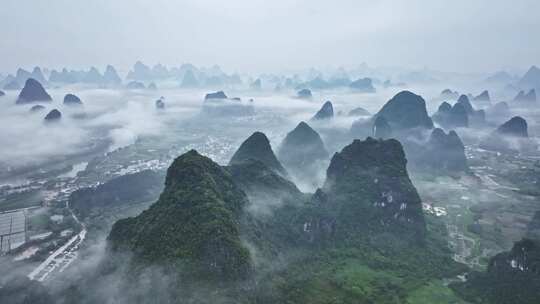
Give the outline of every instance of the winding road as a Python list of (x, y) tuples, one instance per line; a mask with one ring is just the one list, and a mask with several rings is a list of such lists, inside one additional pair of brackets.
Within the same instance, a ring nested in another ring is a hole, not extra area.
[(72, 216), (78, 224), (82, 227), (81, 231), (70, 239), (62, 246), (56, 250), (44, 261), (35, 268), (28, 276), (29, 279), (42, 282), (48, 278), (56, 270), (60, 273), (64, 271), (77, 257), (77, 251), (84, 240), (87, 232), (85, 225), (77, 217), (69, 206), (69, 202), (66, 202), (66, 206), (70, 211)]

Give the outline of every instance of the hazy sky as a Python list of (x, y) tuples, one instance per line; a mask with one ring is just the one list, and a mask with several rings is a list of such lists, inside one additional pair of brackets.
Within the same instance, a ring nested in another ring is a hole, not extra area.
[(364, 62), (374, 66), (388, 66), (427, 67), (451, 71), (490, 71), (509, 66), (525, 67), (540, 63), (540, 1), (536, 0), (393, 0), (243, 0), (90, 0), (2, 0), (0, 14), (1, 33), (0, 72), (11, 72), (19, 66), (84, 67), (95, 65), (101, 68), (108, 62), (126, 69), (139, 59), (149, 64), (162, 63), (170, 65), (191, 62), (198, 65), (218, 64), (230, 71), (262, 72), (309, 67), (352, 65)]

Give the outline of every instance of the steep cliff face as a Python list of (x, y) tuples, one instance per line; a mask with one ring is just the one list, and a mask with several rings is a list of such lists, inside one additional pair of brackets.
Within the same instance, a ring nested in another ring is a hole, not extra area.
[(422, 210), (420, 197), (409, 178), (406, 168), (406, 159), (401, 145), (396, 139), (376, 140), (368, 137), (365, 141), (355, 140), (340, 152), (334, 155), (328, 168), (326, 181), (322, 189), (316, 197), (325, 199), (320, 204), (322, 209), (327, 211), (324, 216), (327, 227), (336, 227), (330, 231), (341, 238), (355, 238), (360, 235), (367, 236), (383, 233), (389, 233), (399, 238), (418, 241), (423, 239), (426, 231), (425, 222)]

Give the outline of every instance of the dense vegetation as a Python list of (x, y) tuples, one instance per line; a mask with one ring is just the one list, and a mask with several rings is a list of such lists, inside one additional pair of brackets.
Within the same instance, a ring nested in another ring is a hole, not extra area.
[[(400, 143), (395, 140), (375, 140), (370, 138), (365, 141), (356, 140), (333, 157), (324, 187), (310, 197), (299, 192), (296, 187), (262, 162), (251, 159), (223, 168), (193, 150), (177, 158), (168, 170), (165, 189), (157, 202), (139, 216), (118, 221), (114, 226), (109, 236), (110, 249), (113, 255), (129, 250), (133, 255), (132, 265), (136, 268), (154, 264), (167, 266), (167, 270), (202, 286), (212, 285), (213, 295), (204, 298), (203, 302), (242, 303), (405, 303), (414, 290), (433, 288), (434, 281), (460, 273), (465, 268), (452, 261), (445, 243), (440, 241), (445, 228), (432, 223), (427, 225), (422, 213), (419, 197), (407, 174), (405, 157)], [(256, 212), (266, 206), (266, 212)]]
[(540, 240), (523, 239), (520, 241), (516, 242), (510, 251), (498, 254), (491, 259), (488, 268), (486, 272), (475, 272), (469, 275), (467, 282), (453, 285), (453, 288), (466, 299), (475, 303), (491, 303), (496, 304), (517, 303), (528, 304), (539, 303), (540, 297)]
[(247, 203), (247, 197), (233, 182), (230, 174), (209, 159), (192, 150), (174, 160), (167, 172), (165, 188), (158, 201), (137, 217), (124, 219), (115, 223), (109, 236), (112, 251), (128, 250), (133, 252), (136, 260), (142, 263), (169, 264), (181, 268), (193, 279), (224, 280), (245, 278), (251, 272), (251, 261), (248, 250), (241, 244), (239, 233), (239, 222), (243, 208)]
[(149, 170), (145, 170), (137, 173), (124, 175), (114, 178), (107, 182), (96, 187), (83, 188), (75, 191), (70, 195), (69, 201), (71, 206), (77, 214), (84, 218), (95, 208), (111, 207), (126, 204), (137, 202), (142, 202), (155, 199), (163, 189), (164, 177), (162, 173)]
[(400, 130), (419, 127), (431, 129), (433, 127), (433, 123), (426, 110), (425, 101), (422, 97), (409, 91), (402, 91), (387, 102), (375, 116), (376, 117), (381, 116), (385, 117), (394, 130)]
[(255, 132), (243, 142), (235, 153), (232, 157), (229, 164), (231, 165), (238, 164), (251, 159), (259, 160), (271, 169), (277, 172), (282, 175), (287, 175), (286, 171), (278, 160), (273, 152), (268, 139), (264, 133), (259, 132)]

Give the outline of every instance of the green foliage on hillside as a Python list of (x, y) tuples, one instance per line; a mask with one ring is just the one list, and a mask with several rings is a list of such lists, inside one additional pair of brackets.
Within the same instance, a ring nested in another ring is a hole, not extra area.
[(49, 304), (56, 303), (45, 287), (39, 282), (28, 279), (26, 276), (16, 275), (5, 282), (5, 284), (0, 284), (0, 303), (19, 304)]
[[(191, 282), (202, 282), (201, 287), (210, 282), (227, 284), (227, 288), (218, 284), (213, 293), (227, 295), (222, 301), (210, 296), (214, 302), (257, 303), (406, 303), (418, 289), (425, 292), (431, 282), (465, 272), (465, 267), (454, 262), (444, 240), (445, 227), (434, 223), (426, 224), (422, 213), (420, 199), (408, 176), (405, 157), (400, 143), (395, 140), (376, 140), (369, 138), (364, 141), (356, 140), (333, 157), (324, 187), (309, 197), (299, 191), (295, 185), (278, 174), (263, 162), (252, 158), (222, 168), (209, 159), (191, 151), (177, 158), (168, 170), (165, 189), (157, 203), (138, 216), (119, 221), (115, 224), (109, 237), (112, 252), (128, 251), (133, 253), (135, 265), (166, 265)], [(226, 292), (236, 281), (242, 287), (231, 293)], [(255, 211), (264, 207), (269, 207), (263, 215)], [(242, 298), (236, 298), (238, 290), (242, 290)]]
[(408, 91), (402, 91), (394, 96), (394, 97), (387, 102), (375, 116), (375, 117), (382, 116), (386, 119), (391, 126), (393, 130), (400, 130), (419, 127), (429, 129), (433, 128), (433, 122), (427, 113), (425, 100), (420, 96)]
[[(439, 240), (441, 235), (434, 235), (423, 246), (390, 243), (381, 238), (378, 242), (349, 244), (345, 243), (329, 245), (319, 248), (309, 247), (296, 251), (290, 258), (283, 261), (282, 270), (270, 273), (259, 282), (256, 292), (258, 303), (407, 303), (419, 292), (423, 292), (432, 281), (454, 276), (467, 269), (466, 267), (456, 263), (450, 258), (450, 253)], [(439, 303), (454, 303), (440, 301)], [(450, 289), (445, 291), (451, 293)]]
[(124, 219), (115, 223), (108, 238), (113, 251), (129, 250), (133, 252), (135, 259), (143, 263), (166, 264), (170, 263), (185, 270), (193, 279), (222, 280), (245, 278), (251, 272), (251, 262), (248, 250), (242, 245), (239, 236), (239, 220), (244, 206), (247, 202), (246, 196), (234, 183), (230, 175), (218, 165), (195, 151), (191, 150), (175, 160), (168, 170), (164, 191), (157, 202), (137, 217)]
[(377, 140), (368, 137), (365, 141), (355, 140), (340, 152), (335, 154), (327, 171), (327, 179), (323, 188), (334, 204), (323, 204), (322, 208), (328, 207), (326, 213), (335, 215), (340, 219), (341, 225), (345, 227), (344, 231), (337, 233), (344, 237), (349, 233), (354, 237), (358, 232), (367, 232), (370, 236), (377, 232), (388, 232), (396, 236), (398, 240), (413, 241), (423, 241), (425, 232), (425, 222), (421, 207), (421, 200), (407, 173), (405, 156), (401, 145), (396, 139), (382, 140)]
[(70, 206), (74, 209), (77, 214), (83, 218), (87, 216), (92, 209), (97, 208), (110, 207), (151, 200), (156, 198), (163, 189), (164, 177), (162, 173), (149, 170), (145, 170), (140, 172), (125, 175), (114, 178), (107, 182), (96, 187), (83, 188), (75, 191), (69, 197)]
[(498, 254), (490, 259), (489, 265), (487, 271), (483, 272), (474, 272), (469, 275), (466, 282), (453, 284), (452, 287), (457, 293), (470, 302), (477, 303), (505, 304), (509, 303), (532, 304), (540, 303), (540, 240), (522, 239), (514, 244), (513, 248), (509, 251)]
[(286, 176), (287, 174), (285, 170), (274, 154), (269, 141), (265, 134), (261, 132), (255, 132), (242, 143), (230, 160), (229, 165), (240, 164), (248, 160), (258, 160), (265, 164), (266, 166), (282, 175)]

